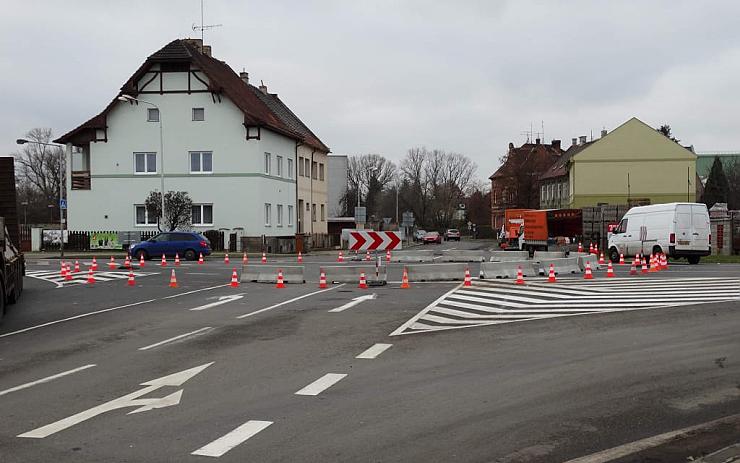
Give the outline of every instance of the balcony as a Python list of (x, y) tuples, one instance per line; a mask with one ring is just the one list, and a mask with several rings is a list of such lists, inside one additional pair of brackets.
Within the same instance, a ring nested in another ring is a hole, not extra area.
[(72, 171), (71, 184), (71, 190), (91, 190), (90, 170), (84, 171)]

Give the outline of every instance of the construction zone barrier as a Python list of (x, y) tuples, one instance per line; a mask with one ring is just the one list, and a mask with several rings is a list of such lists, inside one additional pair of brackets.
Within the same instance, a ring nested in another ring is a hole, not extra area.
[(485, 279), (508, 278), (516, 278), (520, 268), (523, 276), (533, 276), (538, 274), (539, 270), (538, 268), (539, 264), (528, 260), (519, 260), (521, 261), (497, 262), (485, 262), (481, 264), (481, 276)]
[(537, 268), (539, 274), (543, 275), (547, 274), (551, 265), (554, 266), (556, 274), (574, 274), (581, 273), (581, 268), (579, 265), (579, 257), (570, 257), (568, 258), (559, 258), (549, 259), (541, 258), (534, 264)]
[(328, 266), (322, 267), (328, 282), (339, 283), (358, 283), (361, 273), (365, 273), (367, 284), (371, 285), (386, 284), (387, 280), (387, 267), (382, 265), (377, 267), (369, 264), (367, 265), (354, 265)]
[(548, 259), (565, 258), (565, 252), (553, 251), (535, 251), (534, 254), (533, 259), (537, 261), (541, 259)]
[(241, 277), (241, 282), (252, 282), (277, 284), (279, 270), (282, 270), (283, 278), (284, 283), (305, 283), (304, 272), (304, 266), (281, 266), (261, 264), (259, 265), (249, 265), (243, 266)]
[(428, 281), (443, 281), (464, 280), (466, 270), (468, 267), (463, 263), (442, 263), (440, 264), (412, 264), (406, 266), (409, 281), (413, 282)]
[(491, 253), (490, 262), (501, 262), (524, 261), (529, 258), (529, 251), (493, 251)]
[(419, 250), (417, 251), (410, 251), (406, 252), (396, 251), (392, 253), (391, 258), (391, 262), (405, 263), (422, 262), (434, 262), (434, 251), (428, 250)]
[(443, 250), (441, 257), (439, 260), (443, 262), (485, 262), (488, 258), (488, 256), (483, 254), (483, 251), (471, 250)]
[(577, 258), (578, 265), (581, 270), (585, 271), (586, 266), (586, 262), (589, 262), (592, 269), (597, 268), (598, 264), (597, 265), (598, 258), (596, 255), (584, 253), (571, 253), (571, 257)]

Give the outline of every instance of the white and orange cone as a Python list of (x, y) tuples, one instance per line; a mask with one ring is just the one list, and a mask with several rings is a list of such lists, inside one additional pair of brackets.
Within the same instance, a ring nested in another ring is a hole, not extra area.
[(577, 252), (582, 253), (583, 251), (583, 247), (581, 241), (580, 243), (579, 241), (578, 246)]
[(112, 257), (111, 255), (110, 260), (108, 265), (110, 270), (116, 269), (118, 266), (113, 256)]
[(590, 243), (589, 248), (589, 254), (594, 254), (594, 252), (593, 243)]
[(608, 262), (607, 271), (607, 275), (605, 275), (609, 278), (611, 278), (615, 277), (614, 269), (612, 263), (610, 259)]
[(92, 265), (91, 267), (93, 271), (97, 271), (98, 267), (97, 261), (95, 256), (94, 255), (92, 261)]
[(629, 275), (637, 275), (637, 267), (636, 269), (637, 263), (637, 257), (635, 257), (632, 262), (629, 273)]
[(88, 284), (93, 284), (96, 282), (94, 276), (94, 271), (91, 265), (88, 272), (87, 283)]
[(620, 252), (619, 265), (625, 265), (624, 254)]
[(410, 287), (407, 269), (408, 268), (404, 267), (402, 277), (400, 289), (407, 289)]
[(80, 265), (78, 260), (75, 260), (74, 271), (75, 273), (80, 272)]
[(166, 267), (167, 265), (167, 263), (166, 258), (164, 253), (163, 252), (161, 259), (161, 264), (160, 262), (161, 267)]
[(386, 252), (386, 262), (390, 262), (391, 260), (391, 252), (389, 248)]
[(145, 255), (141, 254), (139, 264), (140, 268), (143, 268), (145, 265), (145, 261), (144, 256)]
[(604, 253), (602, 252), (601, 252), (599, 257), (598, 264), (600, 265), (604, 265), (605, 263)]
[(285, 288), (284, 281), (284, 279), (282, 269), (278, 269), (277, 279), (276, 288)]
[(320, 289), (324, 289), (328, 287), (326, 277), (326, 275), (323, 269), (320, 272), (319, 287)]
[(344, 260), (343, 256), (343, 252), (340, 250), (337, 258), (337, 262), (343, 262)]
[(174, 262), (175, 266), (180, 266), (181, 262), (180, 263), (179, 253), (176, 253)]
[(369, 250), (366, 251), (366, 255), (365, 259), (366, 261), (370, 261), (371, 260), (371, 256)]
[(70, 281), (73, 279), (72, 272), (69, 262), (66, 265), (66, 274), (65, 281)]
[(177, 288), (178, 286), (177, 280), (176, 277), (175, 269), (172, 269), (171, 273), (170, 284), (169, 282), (169, 287), (173, 288)]
[(597, 242), (594, 246), (594, 254), (598, 255), (599, 253), (598, 244)]
[(591, 268), (590, 262), (591, 261), (587, 260), (585, 269), (584, 278), (585, 280), (589, 280), (593, 279), (592, 269)]
[(303, 261), (302, 253), (300, 251), (298, 252), (297, 261), (298, 263), (302, 263)]
[(242, 261), (243, 265), (247, 265), (248, 263), (248, 257), (246, 252), (244, 252)]
[(203, 265), (204, 263), (203, 253), (199, 253), (199, 257), (198, 262), (199, 265)]
[(238, 276), (236, 268), (233, 268), (232, 273), (230, 284), (231, 287), (238, 287), (239, 285)]
[(661, 264), (662, 270), (668, 270), (668, 263), (667, 256), (664, 254), (666, 253), (661, 253)]
[(62, 261), (61, 263), (60, 261), (60, 275), (63, 279), (66, 275), (66, 263)]
[(228, 265), (229, 263), (230, 262), (228, 253), (225, 253), (224, 260), (224, 264)]
[(641, 274), (647, 274), (649, 270), (648, 269), (647, 262), (647, 258), (643, 255), (640, 256), (641, 260)]
[(550, 283), (555, 283), (556, 281), (556, 276), (555, 271), (554, 264), (551, 263), (549, 268), (548, 281)]
[(127, 254), (124, 263), (124, 267), (127, 268), (131, 269), (131, 263), (129, 254), (128, 256)]
[(524, 285), (525, 283), (521, 266), (518, 266), (517, 272), (517, 276), (515, 284), (520, 285)]
[(261, 263), (265, 264), (266, 262), (267, 264), (267, 259), (265, 251), (264, 253), (263, 251), (261, 259)]
[(658, 270), (656, 260), (656, 256), (652, 254), (651, 253), (650, 260), (650, 265), (649, 272), (657, 272)]
[(368, 288), (366, 279), (365, 274), (366, 273), (362, 272), (361, 271), (360, 276), (358, 288), (362, 289), (366, 289)]
[(130, 269), (129, 272), (127, 284), (129, 286), (135, 286), (135, 279), (134, 274), (132, 269)]
[(463, 286), (469, 287), (467, 286), (472, 286), (472, 282), (470, 273), (469, 268), (466, 267), (465, 271), (464, 282)]

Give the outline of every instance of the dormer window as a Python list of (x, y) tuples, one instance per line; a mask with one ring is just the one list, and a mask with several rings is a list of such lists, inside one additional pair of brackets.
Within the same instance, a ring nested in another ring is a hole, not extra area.
[(157, 108), (147, 108), (147, 121), (150, 122), (159, 122), (159, 109)]
[(192, 111), (192, 120), (195, 121), (204, 121), (204, 108), (193, 108)]

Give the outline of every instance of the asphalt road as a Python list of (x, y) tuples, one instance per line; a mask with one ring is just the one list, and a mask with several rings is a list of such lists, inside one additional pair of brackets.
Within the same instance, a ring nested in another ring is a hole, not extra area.
[[(388, 336), (460, 283), (415, 284), (403, 291), (395, 284), (361, 291), (352, 283), (319, 292), (318, 267), (334, 261), (331, 255), (306, 256), (309, 283), (280, 289), (258, 283), (228, 287), (232, 267), (212, 259), (202, 266), (188, 263), (177, 269), (179, 288), (168, 288), (170, 273), (150, 261), (131, 289), (123, 279), (58, 287), (52, 282), (28, 277), (21, 303), (11, 307), (0, 328), (0, 461), (140, 462), (209, 461), (219, 452), (221, 461), (368, 461), (560, 462), (661, 433), (740, 413), (740, 315), (737, 301), (538, 319), (480, 327)], [(665, 281), (679, 294), (740, 278), (739, 265), (673, 265), (669, 271), (637, 278), (644, 282)], [(56, 261), (30, 263), (29, 271), (56, 271)], [(563, 280), (561, 288), (581, 288), (581, 279)], [(401, 265), (392, 265), (391, 280), (400, 279)], [(377, 344), (391, 344), (373, 348), (366, 358), (355, 358)], [(618, 268), (619, 281), (626, 281), (626, 269)]]

